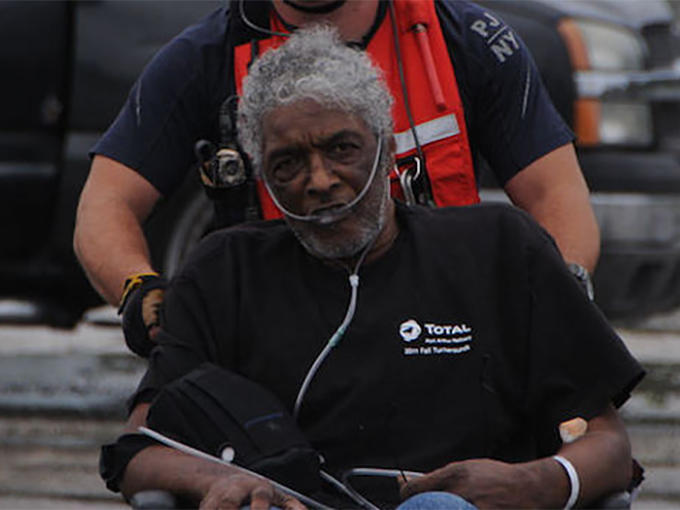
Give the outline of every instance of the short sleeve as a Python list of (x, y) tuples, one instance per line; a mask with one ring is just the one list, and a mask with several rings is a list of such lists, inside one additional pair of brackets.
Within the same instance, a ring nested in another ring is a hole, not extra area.
[(454, 1), (441, 3), (440, 16), (454, 64), (456, 76), (466, 109), (466, 119), (473, 149), (481, 154), (493, 171), (499, 183), (503, 185), (526, 166), (552, 151), (573, 141), (574, 135), (551, 102), (531, 54), (518, 34), (495, 13), (470, 3)]
[(220, 105), (229, 94), (224, 71), (228, 58), (222, 31), (227, 22), (225, 9), (220, 9), (203, 22), (184, 31), (159, 51), (146, 67), (131, 89), (128, 99), (114, 122), (91, 150), (89, 154), (109, 157), (135, 170), (152, 184), (165, 197), (179, 186), (195, 163), (194, 145), (199, 139), (214, 139), (217, 135), (217, 119)]
[(644, 375), (644, 370), (633, 357), (595, 304), (590, 301), (574, 277), (570, 274), (553, 244), (546, 241), (530, 265), (529, 278), (531, 310), (530, 315), (530, 357), (526, 406), (540, 445), (547, 449), (554, 442), (560, 422), (577, 417), (589, 420), (599, 415), (610, 402), (619, 407), (627, 400), (632, 390)]

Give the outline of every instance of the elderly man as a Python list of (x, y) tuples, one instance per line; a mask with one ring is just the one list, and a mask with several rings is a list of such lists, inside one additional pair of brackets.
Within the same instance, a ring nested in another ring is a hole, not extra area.
[[(239, 136), (286, 219), (223, 230), (206, 239), (171, 285), (166, 302), (166, 322), (150, 360), (149, 369), (133, 400), (128, 433), (103, 450), (103, 473), (109, 486), (128, 495), (147, 489), (166, 489), (209, 508), (301, 506), (300, 502), (259, 478), (143, 439), (136, 431), (145, 424), (197, 446), (188, 436), (214, 420), (221, 435), (220, 413), (227, 400), (245, 405), (261, 402), (236, 382), (243, 378), (274, 394), (291, 413), (311, 447), (324, 458), (323, 471), (336, 476), (352, 468), (366, 467), (426, 473), (406, 476), (400, 485), (406, 508), (422, 507), (428, 497), (436, 508), (508, 508), (561, 508), (590, 502), (604, 494), (626, 488), (631, 478), (631, 453), (626, 431), (616, 411), (644, 373), (566, 268), (551, 238), (521, 211), (503, 206), (431, 209), (397, 203), (389, 197), (388, 175), (395, 160), (389, 93), (366, 55), (343, 45), (329, 27), (304, 30), (253, 64), (239, 109)], [(216, 384), (192, 375), (205, 369), (205, 361), (232, 375)], [(227, 432), (213, 441), (222, 456), (234, 445), (237, 463), (242, 448)], [(245, 429), (283, 414), (279, 410), (246, 422)], [(578, 422), (577, 430), (560, 440), (560, 425)], [(180, 412), (179, 394), (193, 411)], [(283, 428), (276, 421), (266, 433)]]

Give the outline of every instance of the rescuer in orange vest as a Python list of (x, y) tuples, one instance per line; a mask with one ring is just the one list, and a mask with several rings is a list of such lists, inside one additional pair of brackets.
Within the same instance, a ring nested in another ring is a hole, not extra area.
[[(470, 2), (445, 0), (287, 0), (257, 1), (233, 0), (197, 24), (187, 29), (159, 52), (136, 83), (119, 117), (93, 149), (93, 165), (80, 201), (73, 247), (94, 286), (109, 303), (121, 306), (126, 341), (132, 350), (145, 356), (153, 346), (148, 334), (157, 326), (165, 281), (153, 268), (141, 226), (158, 200), (174, 192), (194, 164), (196, 142), (213, 139), (216, 146), (205, 158), (204, 167), (213, 169), (216, 150), (229, 146), (230, 115), (249, 64), (268, 48), (279, 45), (295, 27), (320, 22), (334, 23), (344, 40), (369, 54), (378, 64), (395, 99), (394, 115), (398, 162), (393, 173), (393, 193), (408, 201), (440, 206), (463, 205), (478, 202), (479, 157), (484, 159), (513, 203), (527, 211), (553, 235), (567, 263), (572, 263), (582, 278), (594, 270), (599, 254), (599, 231), (573, 145), (573, 135), (550, 103), (532, 59), (519, 37), (497, 15)], [(248, 174), (239, 182), (243, 189), (257, 189), (259, 215), (265, 218), (278, 217), (278, 213), (258, 181)]]

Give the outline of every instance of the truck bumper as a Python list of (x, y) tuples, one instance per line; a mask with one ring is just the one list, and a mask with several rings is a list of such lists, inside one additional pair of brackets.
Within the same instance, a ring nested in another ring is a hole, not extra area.
[(667, 68), (624, 73), (589, 71), (578, 72), (575, 78), (578, 90), (578, 96), (584, 98), (598, 98), (604, 100), (615, 100), (619, 99), (628, 100), (663, 101), (680, 101), (680, 58)]
[(680, 157), (672, 152), (606, 151), (584, 151), (579, 155), (582, 168), (591, 190), (591, 202), (601, 230), (602, 248), (600, 260), (594, 278), (598, 303), (610, 318), (630, 321), (657, 312), (667, 311), (680, 305)]
[(593, 193), (591, 200), (601, 230), (602, 246), (600, 259), (594, 277), (596, 300), (609, 318), (624, 321), (631, 321), (656, 312), (667, 311), (680, 305), (680, 195), (655, 195), (624, 193)]
[[(591, 202), (600, 227), (602, 243), (601, 255), (594, 277), (596, 301), (608, 317), (623, 322), (632, 322), (650, 314), (669, 310), (680, 305), (680, 158), (672, 153), (652, 153), (616, 151), (588, 151), (579, 155), (581, 165), (591, 190)], [(509, 201), (504, 193), (496, 189), (483, 189), (480, 194), (485, 201)]]

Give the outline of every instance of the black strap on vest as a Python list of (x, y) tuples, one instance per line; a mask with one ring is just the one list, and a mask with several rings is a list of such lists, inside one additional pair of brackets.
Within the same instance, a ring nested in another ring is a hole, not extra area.
[(417, 155), (410, 161), (401, 160), (396, 162), (399, 168), (406, 168), (402, 171), (405, 178), (400, 178), (401, 185), (408, 204), (410, 195), (415, 203), (432, 207), (435, 206), (430, 180), (427, 171), (427, 164), (424, 152), (420, 143), (413, 114), (411, 108), (409, 95), (405, 77), (395, 11), (394, 4), (390, 1), (389, 8), (390, 20), (392, 24), (393, 39), (397, 60), (400, 83), (407, 115), (412, 134), (415, 142)]
[(220, 136), (219, 145), (206, 140), (198, 141), (195, 147), (202, 183), (207, 195), (213, 201), (215, 216), (215, 227), (220, 228), (261, 218), (261, 214), (255, 181), (249, 160), (237, 143), (237, 133), (235, 120), (236, 96), (230, 96), (221, 106), (218, 119)]

